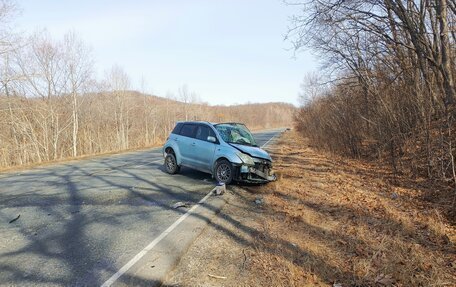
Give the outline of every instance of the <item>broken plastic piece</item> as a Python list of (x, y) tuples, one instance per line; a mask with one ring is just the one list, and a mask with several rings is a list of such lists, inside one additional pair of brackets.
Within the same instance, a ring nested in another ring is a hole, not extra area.
[(221, 195), (225, 193), (226, 191), (226, 185), (223, 183), (218, 183), (215, 188), (214, 193), (216, 195)]

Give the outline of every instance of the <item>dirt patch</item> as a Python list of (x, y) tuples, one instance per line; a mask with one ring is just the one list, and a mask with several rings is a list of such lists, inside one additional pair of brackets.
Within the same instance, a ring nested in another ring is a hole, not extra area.
[(194, 243), (164, 284), (171, 286), (456, 286), (456, 233), (454, 224), (444, 214), (448, 209), (448, 203), (441, 208), (433, 202), (423, 201), (423, 189), (401, 184), (401, 180), (396, 177), (394, 185), (389, 182), (386, 171), (367, 164), (333, 157), (315, 152), (296, 133), (286, 133), (271, 150), (279, 178), (277, 182), (262, 186), (232, 187), (226, 195), (228, 202), (219, 214)]

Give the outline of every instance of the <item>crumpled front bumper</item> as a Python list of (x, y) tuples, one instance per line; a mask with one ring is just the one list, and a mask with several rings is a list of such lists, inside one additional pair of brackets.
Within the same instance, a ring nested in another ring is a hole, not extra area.
[(254, 166), (243, 165), (239, 166), (237, 175), (237, 180), (242, 182), (261, 183), (265, 183), (273, 181), (277, 179), (272, 169), (272, 165), (268, 162), (256, 162)]

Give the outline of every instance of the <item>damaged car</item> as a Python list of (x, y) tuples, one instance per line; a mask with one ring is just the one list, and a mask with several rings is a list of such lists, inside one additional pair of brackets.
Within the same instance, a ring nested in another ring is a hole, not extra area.
[(182, 166), (187, 167), (211, 174), (216, 181), (220, 183), (228, 184), (234, 181), (240, 182), (261, 183), (265, 183), (276, 180), (272, 167), (272, 160), (268, 153), (258, 146), (252, 134), (243, 123), (224, 123), (214, 124), (207, 122), (178, 122), (168, 138), (163, 148), (164, 162), (165, 170), (170, 174), (177, 174)]

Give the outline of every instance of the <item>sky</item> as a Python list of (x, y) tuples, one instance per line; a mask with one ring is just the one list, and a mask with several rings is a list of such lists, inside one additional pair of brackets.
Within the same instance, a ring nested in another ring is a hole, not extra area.
[(298, 105), (298, 95), (302, 80), (307, 73), (317, 70), (317, 60), (307, 51), (295, 54), (291, 48), (291, 44), (283, 39), (288, 27), (288, 17), (297, 12), (296, 7), (285, 6), (281, 0), (178, 0), (146, 1), (88, 0), (68, 1), (46, 0), (18, 0), (21, 12), (16, 21), (20, 30), (28, 33), (45, 29), (57, 40), (62, 39), (67, 32), (74, 31), (91, 48), (95, 63), (95, 75), (100, 79), (114, 64), (122, 67), (131, 78), (131, 88), (161, 96), (171, 93), (177, 94), (177, 90), (184, 85), (206, 102), (213, 105), (218, 104), (228, 105), (252, 102), (286, 102)]

